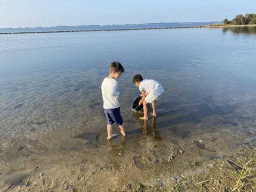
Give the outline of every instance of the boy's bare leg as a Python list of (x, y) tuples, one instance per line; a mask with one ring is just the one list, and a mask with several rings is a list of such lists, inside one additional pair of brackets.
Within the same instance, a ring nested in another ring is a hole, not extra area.
[(153, 101), (152, 105), (153, 111), (153, 113), (151, 115), (155, 117), (156, 117), (156, 101)]
[(107, 124), (107, 131), (108, 135), (107, 139), (110, 139), (118, 135), (116, 134), (112, 134), (112, 125), (111, 124)]
[(124, 136), (126, 136), (126, 133), (124, 129), (124, 125), (123, 124), (119, 126), (121, 134)]
[(147, 111), (148, 113), (147, 103), (145, 99), (143, 102), (143, 105), (144, 117), (139, 118), (143, 120), (148, 120), (148, 118)]

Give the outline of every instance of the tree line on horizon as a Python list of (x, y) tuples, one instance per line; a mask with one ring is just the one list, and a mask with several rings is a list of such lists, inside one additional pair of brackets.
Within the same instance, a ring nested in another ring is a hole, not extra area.
[(237, 15), (236, 18), (235, 18), (230, 21), (228, 19), (224, 19), (223, 24), (239, 25), (245, 25), (252, 24), (256, 24), (256, 14), (246, 14), (244, 17), (241, 13), (240, 15)]

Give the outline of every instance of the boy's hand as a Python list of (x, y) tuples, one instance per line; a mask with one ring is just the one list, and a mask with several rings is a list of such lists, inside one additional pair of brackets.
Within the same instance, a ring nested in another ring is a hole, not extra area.
[(141, 97), (146, 96), (150, 93), (148, 92), (145, 93), (144, 91), (144, 96), (142, 92)]

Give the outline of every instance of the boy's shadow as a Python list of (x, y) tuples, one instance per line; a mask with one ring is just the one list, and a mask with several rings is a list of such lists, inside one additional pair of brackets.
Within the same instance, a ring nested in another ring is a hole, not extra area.
[(109, 150), (109, 158), (110, 162), (109, 163), (117, 170), (119, 170), (122, 163), (123, 153), (125, 149), (125, 137), (122, 137), (122, 139), (120, 143), (114, 144), (113, 145), (113, 140), (111, 139), (108, 140)]

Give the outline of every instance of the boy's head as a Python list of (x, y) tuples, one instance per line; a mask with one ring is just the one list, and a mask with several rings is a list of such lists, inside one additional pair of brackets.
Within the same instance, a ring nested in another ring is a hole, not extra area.
[(139, 74), (138, 74), (134, 76), (133, 79), (133, 83), (137, 86), (139, 86), (140, 82), (144, 81), (143, 80), (142, 76)]
[(117, 79), (119, 78), (124, 71), (124, 69), (120, 62), (114, 61), (116, 62), (112, 62), (109, 66), (109, 74), (113, 74), (113, 77)]
[(124, 71), (124, 69), (120, 62), (116, 61), (114, 62), (112, 62), (109, 66), (109, 73), (112, 73), (114, 71), (115, 72), (119, 72), (123, 73)]

